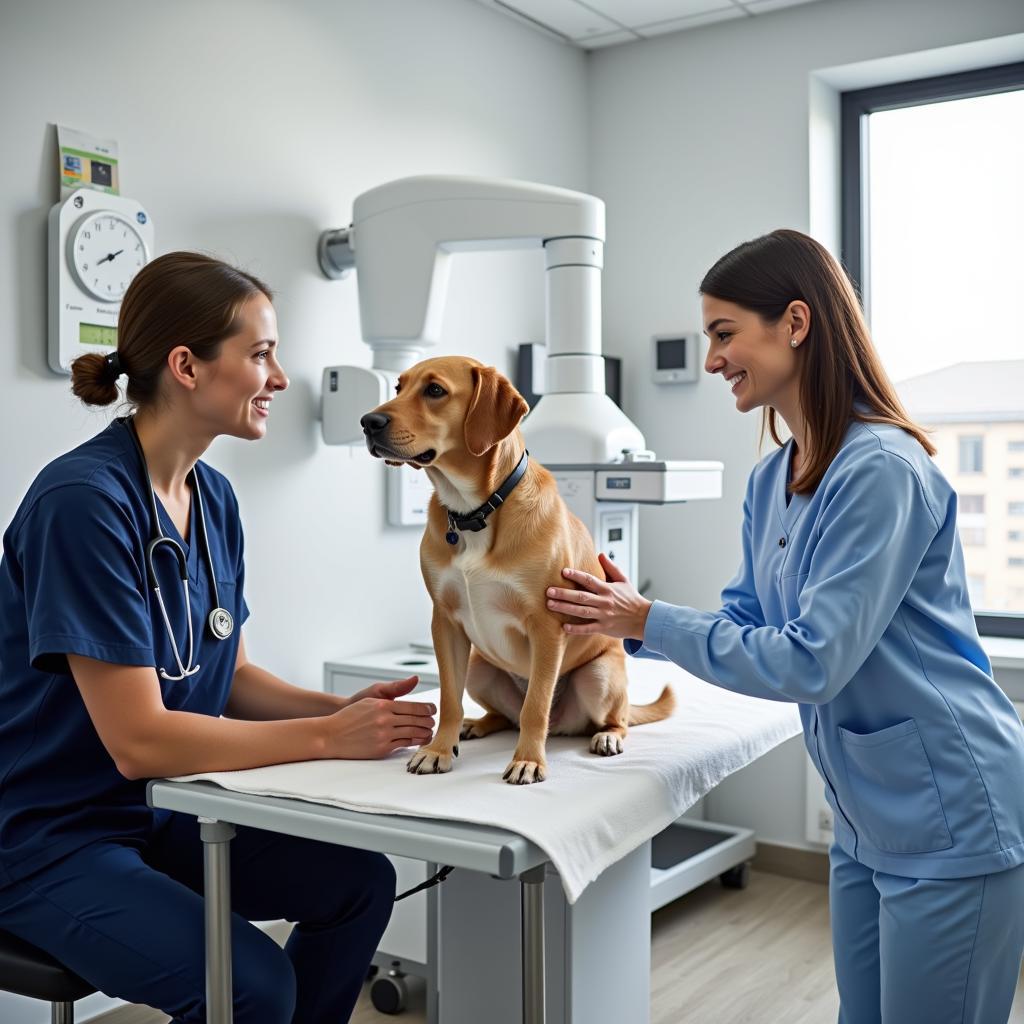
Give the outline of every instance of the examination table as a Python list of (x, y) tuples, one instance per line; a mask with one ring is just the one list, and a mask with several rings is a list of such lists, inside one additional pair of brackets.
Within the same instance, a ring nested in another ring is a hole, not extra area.
[[(674, 685), (678, 706), (671, 719), (631, 729), (622, 755), (604, 759), (589, 753), (585, 737), (551, 737), (548, 742), (548, 780), (531, 786), (511, 786), (500, 779), (516, 741), (511, 731), (462, 743), (453, 773), (418, 777), (405, 772), (408, 750), (381, 761), (316, 761), (153, 781), (149, 787), (149, 803), (200, 817), (206, 854), (208, 996), (210, 1024), (230, 1022), (230, 948), (227, 852), (233, 825), (254, 826), (392, 854), (458, 869), (428, 893), (428, 1021), (446, 1024), (581, 1024), (603, 1018), (638, 1024), (649, 1021), (650, 911), (753, 855), (753, 832), (678, 818), (721, 780), (801, 730), (796, 705), (752, 699), (713, 687), (666, 662), (629, 660), (631, 702), (654, 700), (665, 681)], [(652, 843), (671, 848), (676, 827), (698, 836), (683, 860), (669, 868), (652, 866)], [(436, 690), (412, 694), (412, 699), (438, 701)]]

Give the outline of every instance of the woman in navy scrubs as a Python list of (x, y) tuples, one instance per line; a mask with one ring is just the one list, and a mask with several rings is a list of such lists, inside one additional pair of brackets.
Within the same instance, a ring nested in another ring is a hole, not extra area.
[[(430, 705), (397, 700), (413, 688), (416, 679), (379, 683), (349, 699), (292, 686), (247, 660), (241, 629), (246, 619), (242, 533), (236, 499), (228, 481), (199, 458), (219, 434), (254, 440), (264, 437), (272, 401), (289, 383), (277, 359), (277, 326), (269, 289), (254, 277), (204, 255), (177, 252), (154, 260), (137, 275), (122, 302), (116, 354), (83, 356), (73, 363), (72, 390), (89, 405), (107, 405), (118, 399), (117, 378), (124, 373), (134, 416), (114, 420), (103, 432), (43, 468), (6, 531), (0, 573), (0, 926), (49, 952), (107, 994), (160, 1008), (180, 1024), (206, 1021), (201, 850), (196, 819), (146, 807), (145, 785), (149, 778), (322, 758), (374, 758), (429, 740), (434, 722)], [(384, 856), (240, 827), (232, 846), (235, 1024), (339, 1023), (348, 1019), (392, 907), (395, 877)], [(297, 922), (284, 951), (248, 921), (283, 919)], [(157, 532), (177, 543), (188, 580), (183, 581), (172, 545), (159, 543), (147, 566), (147, 547)]]
[[(723, 607), (712, 613), (644, 599), (603, 555), (607, 582), (569, 568), (564, 574), (581, 589), (550, 588), (549, 608), (578, 618), (565, 631), (622, 636), (631, 655), (669, 659), (703, 680), (736, 692), (799, 704), (807, 749), (822, 777), (835, 822), (829, 895), (842, 1024), (998, 1024), (1008, 1019), (1024, 947), (1024, 729), (1011, 703), (995, 683), (972, 616), (956, 522), (956, 494), (931, 459), (935, 447), (908, 418), (874, 350), (853, 289), (840, 266), (819, 243), (795, 231), (777, 231), (736, 248), (713, 265), (701, 285), (705, 331), (711, 342), (704, 369), (724, 377), (742, 413), (759, 407), (779, 449), (757, 464), (749, 479), (744, 506), (742, 566), (723, 594)], [(784, 445), (776, 429), (780, 415), (792, 436)]]

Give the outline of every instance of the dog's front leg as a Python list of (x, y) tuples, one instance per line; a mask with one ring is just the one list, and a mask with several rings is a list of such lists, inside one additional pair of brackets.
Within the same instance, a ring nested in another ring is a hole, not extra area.
[(512, 759), (502, 777), (511, 784), (527, 784), (543, 781), (546, 777), (545, 749), (553, 694), (559, 676), (566, 644), (561, 631), (553, 635), (550, 630), (539, 628), (528, 632), (531, 642), (531, 672), (526, 695), (520, 717), (520, 738)]
[(453, 756), (458, 756), (458, 745), (463, 718), (463, 696), (470, 651), (470, 642), (461, 626), (435, 607), (432, 620), (432, 637), (439, 669), (441, 693), (438, 729), (431, 742), (419, 748), (408, 761), (407, 771), (417, 774), (432, 774), (449, 772), (453, 766)]

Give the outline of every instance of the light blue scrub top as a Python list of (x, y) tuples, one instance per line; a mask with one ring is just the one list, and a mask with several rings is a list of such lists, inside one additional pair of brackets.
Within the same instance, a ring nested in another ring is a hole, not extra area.
[[(72, 653), (119, 665), (152, 667), (166, 708), (216, 716), (222, 715), (231, 689), (241, 626), (249, 614), (244, 598), (243, 536), (235, 496), (227, 479), (204, 463), (198, 463), (210, 549), (221, 604), (234, 616), (236, 627), (230, 639), (217, 641), (203, 625), (212, 607), (212, 591), (192, 509), (188, 538), (182, 538), (158, 501), (162, 532), (182, 543), (187, 557), (197, 673), (183, 680), (165, 680), (156, 675), (156, 665), (178, 675), (174, 654), (146, 572), (144, 553), (153, 527), (142, 461), (123, 422), (115, 420), (100, 434), (46, 466), (33, 483), (4, 536), (0, 566), (0, 881), (24, 878), (89, 843), (111, 838), (142, 842), (169, 813), (147, 808), (144, 781), (123, 778), (100, 740), (69, 669), (67, 655)], [(188, 656), (184, 591), (173, 556), (164, 550), (154, 554), (154, 564), (179, 650)]]
[(955, 492), (915, 438), (895, 426), (853, 422), (841, 448), (813, 495), (785, 497), (793, 441), (756, 465), (749, 479), (744, 505), (743, 566), (722, 593), (723, 607), (712, 614), (656, 601), (650, 611), (642, 643), (626, 640), (629, 654), (667, 658), (702, 679), (737, 693), (799, 703), (807, 750), (825, 782), (826, 797), (834, 812), (836, 841), (847, 854), (872, 869), (909, 877), (950, 878), (992, 873), (1024, 863), (1024, 728), (1010, 701), (995, 683), (972, 616), (957, 530)]

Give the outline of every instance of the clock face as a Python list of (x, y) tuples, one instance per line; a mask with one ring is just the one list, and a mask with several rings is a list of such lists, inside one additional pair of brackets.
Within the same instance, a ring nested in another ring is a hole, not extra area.
[(68, 256), (76, 278), (83, 289), (101, 301), (115, 302), (120, 301), (133, 277), (148, 262), (145, 244), (131, 222), (119, 214), (109, 211), (98, 211), (83, 218), (70, 234)]

